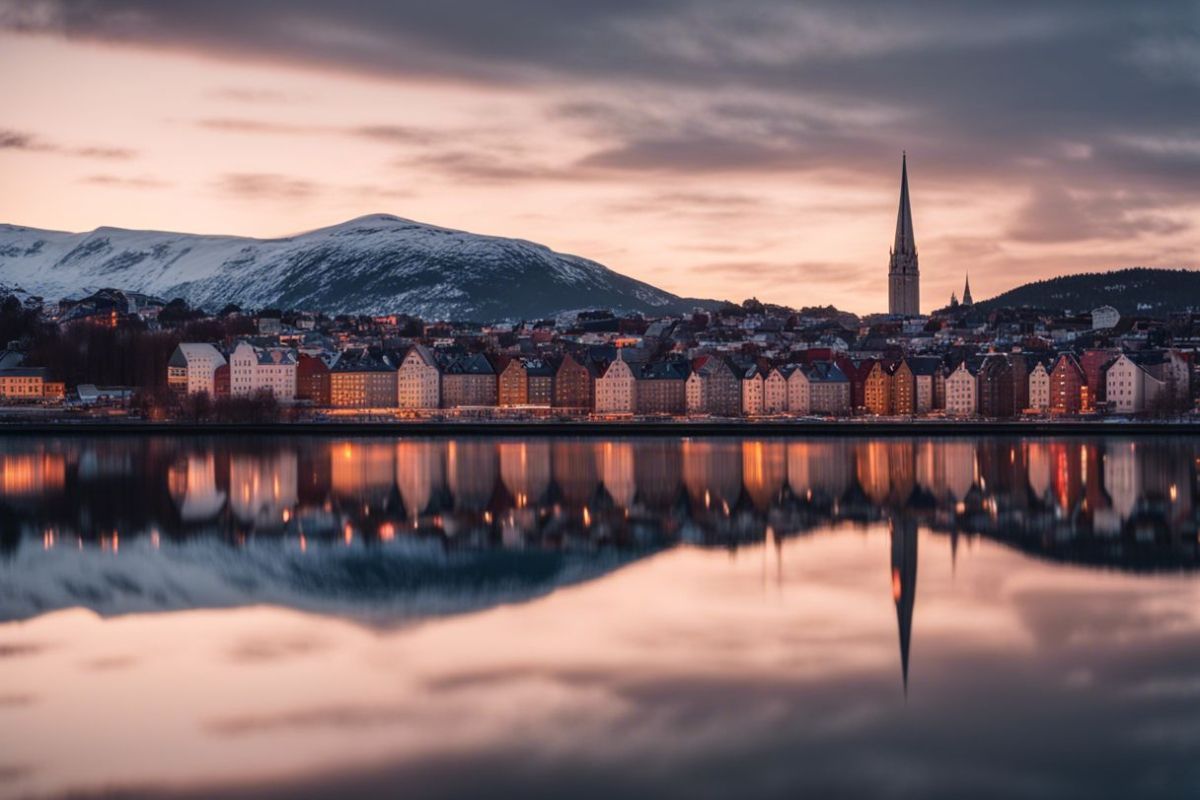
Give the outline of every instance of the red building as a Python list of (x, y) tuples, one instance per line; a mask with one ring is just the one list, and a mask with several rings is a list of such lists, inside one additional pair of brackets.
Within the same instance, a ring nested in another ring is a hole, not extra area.
[(301, 353), (297, 364), (296, 375), (296, 400), (308, 400), (317, 406), (329, 406), (331, 402), (330, 368), (322, 358)]
[(1095, 348), (1084, 351), (1080, 357), (1079, 364), (1084, 373), (1087, 391), (1084, 396), (1084, 403), (1082, 410), (1086, 412), (1095, 410), (1096, 404), (1105, 401), (1106, 385), (1104, 367), (1120, 354), (1120, 350), (1112, 348)]
[(231, 385), (230, 368), (228, 363), (223, 363), (216, 368), (214, 372), (213, 383), (213, 394), (214, 398), (229, 398), (231, 391)]
[(1086, 377), (1082, 368), (1073, 354), (1065, 353), (1059, 356), (1050, 375), (1050, 412), (1058, 414), (1078, 414), (1088, 405)]

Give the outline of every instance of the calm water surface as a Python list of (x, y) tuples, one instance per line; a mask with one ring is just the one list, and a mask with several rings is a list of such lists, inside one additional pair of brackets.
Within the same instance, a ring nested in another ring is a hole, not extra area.
[(1200, 438), (454, 440), (450, 439), (0, 438), (0, 796), (379, 797), (1180, 797), (1200, 797), (1200, 598), (1197, 496)]

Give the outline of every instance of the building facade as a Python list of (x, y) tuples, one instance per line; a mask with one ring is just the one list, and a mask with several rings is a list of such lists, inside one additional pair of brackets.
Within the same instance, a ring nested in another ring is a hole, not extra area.
[(218, 367), (226, 364), (226, 359), (214, 345), (206, 343), (180, 343), (168, 361), (168, 387), (180, 395), (203, 394), (214, 396), (214, 376)]
[(743, 374), (741, 382), (742, 400), (742, 414), (748, 416), (761, 416), (764, 412), (764, 378), (761, 371), (758, 367), (750, 367)]
[(595, 411), (599, 414), (633, 414), (636, 407), (636, 379), (630, 364), (619, 355), (611, 362), (595, 382)]
[(438, 409), (441, 403), (441, 374), (435, 356), (429, 348), (423, 345), (415, 345), (409, 349), (402, 359), (397, 370), (396, 378), (398, 407), (404, 409)]
[(339, 362), (330, 372), (330, 390), (331, 406), (335, 408), (384, 408), (395, 407), (397, 394), (396, 387), (396, 370), (388, 365), (380, 364), (352, 364)]
[(279, 403), (292, 403), (295, 398), (297, 357), (295, 351), (282, 348), (258, 348), (242, 340), (229, 357), (230, 375), (230, 394), (235, 397), (247, 397), (264, 390), (270, 392)]
[(977, 377), (965, 361), (963, 362), (946, 377), (946, 412), (951, 415), (958, 416), (973, 416), (978, 412), (977, 389)]
[(447, 408), (478, 407), (497, 406), (497, 376), (491, 363), (483, 353), (476, 353), (471, 355), (456, 358), (446, 367), (442, 376), (442, 407)]
[(555, 374), (553, 394), (553, 407), (588, 412), (594, 408), (595, 388), (595, 371), (590, 361), (585, 356), (567, 353), (563, 358)]

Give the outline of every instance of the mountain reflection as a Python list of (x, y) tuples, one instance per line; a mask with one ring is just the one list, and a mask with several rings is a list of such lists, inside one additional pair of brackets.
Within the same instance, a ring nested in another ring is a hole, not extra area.
[[(129, 610), (265, 602), (384, 618), (463, 610), (533, 596), (680, 543), (731, 548), (794, 536), (834, 525), (888, 524), (892, 539), (892, 582), (905, 672), (916, 585), (916, 530), (945, 534), (951, 559), (962, 541), (982, 535), (1040, 557), (1126, 570), (1192, 569), (1197, 566), (1196, 472), (1200, 442), (1191, 438), (935, 439), (429, 439), (221, 438), (113, 438), (7, 439), (0, 443), (0, 564), (7, 577), (0, 593), (0, 618), (19, 618), (78, 603), (107, 614)], [(97, 553), (115, 559), (93, 585), (69, 571), (57, 580), (70, 590), (54, 594), (56, 555)], [(195, 576), (199, 570), (232, 591), (217, 592)], [(162, 549), (152, 570), (137, 563)], [(169, 562), (179, 573), (165, 579)]]

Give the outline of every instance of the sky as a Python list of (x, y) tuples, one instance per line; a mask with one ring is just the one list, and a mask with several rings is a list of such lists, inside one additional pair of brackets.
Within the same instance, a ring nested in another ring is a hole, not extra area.
[(900, 4), (878, 0), (503, 0), (258, 0), (0, 1), (0, 222), (75, 232), (110, 226), (271, 237), (332, 225), (363, 214), (386, 213), (468, 231), (528, 239), (593, 260), (677, 294), (739, 300), (749, 297), (796, 306), (833, 304), (858, 313), (885, 310), (888, 251), (895, 227), (901, 152), (907, 150), (924, 311), (943, 305), (968, 275), (977, 300), (1030, 280), (1131, 266), (1197, 267), (1200, 243), (1200, 2), (924, 0)]

